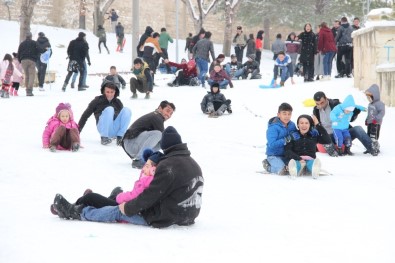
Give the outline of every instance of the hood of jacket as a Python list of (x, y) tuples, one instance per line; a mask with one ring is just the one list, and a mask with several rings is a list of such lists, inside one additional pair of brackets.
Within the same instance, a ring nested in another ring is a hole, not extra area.
[(354, 99), (352, 95), (348, 95), (344, 100), (343, 103), (340, 104), (342, 109), (343, 110), (349, 107), (355, 107), (355, 103)]
[(374, 84), (370, 86), (367, 90), (367, 92), (371, 93), (373, 96), (373, 102), (380, 101), (380, 92), (379, 88), (377, 84)]

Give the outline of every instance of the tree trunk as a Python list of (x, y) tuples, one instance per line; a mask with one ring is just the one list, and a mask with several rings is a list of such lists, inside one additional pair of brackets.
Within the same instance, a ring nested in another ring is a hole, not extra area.
[(84, 29), (85, 31), (86, 27), (86, 11), (85, 2), (84, 0), (80, 0), (80, 4), (79, 21), (79, 27), (80, 29)]
[(133, 5), (132, 16), (133, 20), (132, 21), (133, 25), (132, 36), (132, 60), (133, 62), (134, 58), (137, 58), (137, 46), (139, 42), (139, 0), (134, 0), (132, 1)]
[(7, 8), (8, 18), (8, 20), (11, 21), (11, 17), (9, 4), (7, 3), (5, 4)]
[[(107, 11), (111, 5), (112, 5), (115, 0), (94, 0), (94, 4), (93, 23), (93, 28), (92, 32), (96, 35), (97, 35), (97, 31), (98, 25), (103, 25), (104, 27), (104, 17), (107, 12)], [(100, 6), (104, 7), (101, 10)], [(101, 3), (104, 2), (104, 4)]]
[(264, 49), (270, 50), (270, 28), (271, 22), (269, 18), (264, 18), (264, 26), (263, 24), (264, 30)]
[(230, 56), (231, 51), (232, 37), (232, 10), (229, 2), (225, 2), (225, 24), (224, 35), (223, 48), (222, 53), (226, 56)]
[(36, 4), (37, 0), (22, 0), (21, 7), (20, 26), (20, 43), (26, 39), (26, 33), (31, 31), (31, 30), (30, 26), (35, 4)]

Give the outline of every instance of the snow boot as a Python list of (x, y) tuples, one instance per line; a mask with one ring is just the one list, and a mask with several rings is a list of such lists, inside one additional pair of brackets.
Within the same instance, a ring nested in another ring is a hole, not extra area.
[(377, 156), (380, 151), (380, 149), (379, 151), (380, 147), (379, 143), (376, 139), (372, 139), (371, 149), (370, 154), (371, 152), (372, 156)]
[(131, 99), (135, 99), (138, 98), (137, 93), (133, 93), (133, 96), (132, 94)]
[(352, 147), (348, 147), (346, 146), (344, 150), (344, 155), (348, 155), (352, 156), (355, 154), (352, 153), (350, 149)]
[(266, 171), (270, 173), (271, 169), (271, 165), (270, 164), (267, 160), (268, 159), (264, 159), (262, 162), (263, 167)]
[(111, 195), (107, 198), (114, 200), (116, 200), (116, 196), (121, 193), (123, 193), (123, 189), (122, 188), (118, 186), (119, 187), (115, 187), (110, 194)]
[(293, 159), (291, 159), (288, 164), (288, 168), (289, 174), (291, 179), (296, 179), (297, 176), (300, 176), (301, 170), (302, 172), (302, 167), (300, 162)]
[(307, 164), (307, 168), (311, 173), (313, 179), (317, 179), (319, 176), (321, 169), (321, 163), (319, 159), (314, 159), (316, 160), (308, 161)]
[(9, 95), (11, 96), (15, 96), (14, 95), (15, 88), (14, 87), (10, 87), (9, 91)]
[(62, 218), (69, 219), (81, 220), (81, 216), (80, 215), (84, 206), (85, 205), (78, 205), (70, 204), (62, 195), (58, 194), (55, 197), (54, 203), (54, 207), (57, 212), (58, 210), (58, 216)]
[(65, 92), (66, 91), (67, 83), (64, 83), (62, 87), (62, 91)]
[(78, 143), (74, 143), (71, 148), (72, 152), (77, 152), (79, 150), (80, 146)]
[(101, 137), (101, 144), (103, 145), (107, 145), (111, 143), (112, 141), (110, 138), (106, 137)]

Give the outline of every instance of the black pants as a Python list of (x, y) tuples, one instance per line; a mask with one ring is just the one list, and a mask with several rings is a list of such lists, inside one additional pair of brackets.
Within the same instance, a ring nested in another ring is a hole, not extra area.
[(80, 197), (76, 202), (76, 205), (79, 205), (92, 206), (96, 208), (101, 208), (107, 206), (116, 206), (119, 204), (115, 201), (115, 197), (105, 197), (99, 194), (95, 193), (89, 193), (84, 196)]
[[(350, 46), (340, 46), (338, 47), (337, 58), (337, 66), (338, 72), (339, 74), (343, 74), (350, 75), (351, 71), (351, 59), (352, 47)], [(342, 61), (344, 55), (345, 60), (344, 69), (342, 66)]]
[(233, 49), (235, 49), (235, 54), (237, 58), (237, 61), (242, 63), (243, 59), (243, 55), (244, 47), (240, 46), (237, 46)]
[(379, 135), (381, 126), (380, 124), (374, 124), (370, 123), (372, 124), (368, 124), (367, 128), (367, 132), (368, 136), (372, 139), (376, 139), (377, 140), (379, 139)]
[(106, 41), (100, 41), (100, 39), (98, 45), (99, 51), (101, 54), (101, 45), (103, 42), (105, 49), (106, 47), (106, 49), (109, 54), (109, 50), (107, 46), (106, 45)]
[(257, 50), (256, 53), (256, 58), (255, 59), (258, 63), (259, 64), (260, 64), (261, 58), (261, 56), (262, 52)]
[(47, 64), (41, 62), (40, 58), (39, 58), (36, 63), (37, 71), (37, 77), (38, 79), (39, 87), (43, 87), (44, 81), (45, 81), (45, 77), (47, 66)]
[(186, 85), (190, 85), (191, 78), (187, 78), (184, 76), (184, 72), (181, 70), (180, 70), (177, 75), (175, 81), (174, 79), (173, 84), (177, 84), (181, 86)]
[(303, 64), (303, 70), (304, 78), (307, 79), (313, 79), (314, 77), (314, 61), (309, 61), (301, 63)]

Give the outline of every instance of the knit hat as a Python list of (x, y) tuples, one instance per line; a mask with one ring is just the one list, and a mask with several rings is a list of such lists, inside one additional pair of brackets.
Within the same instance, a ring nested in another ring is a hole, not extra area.
[(161, 152), (157, 151), (158, 152), (153, 152), (153, 150), (149, 148), (148, 148), (143, 151), (142, 159), (143, 159), (145, 163), (147, 160), (151, 160), (153, 163), (158, 164), (160, 160), (163, 155)]
[(59, 103), (59, 104), (56, 108), (56, 116), (59, 116), (60, 112), (65, 110), (69, 112), (70, 115), (71, 105), (68, 103)]
[(183, 143), (182, 142), (181, 138), (176, 129), (172, 126), (169, 126), (163, 131), (160, 145), (163, 150), (165, 150), (175, 145), (179, 144)]

